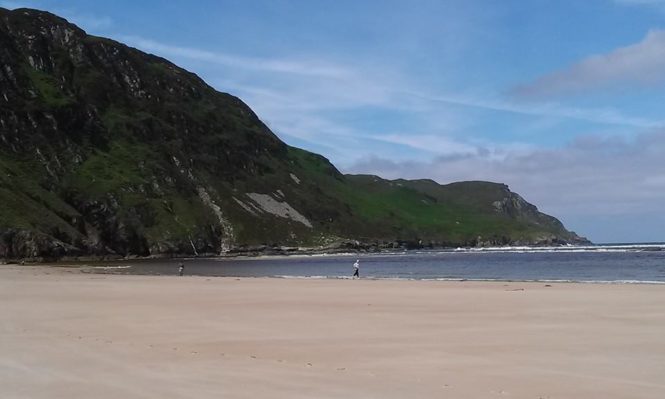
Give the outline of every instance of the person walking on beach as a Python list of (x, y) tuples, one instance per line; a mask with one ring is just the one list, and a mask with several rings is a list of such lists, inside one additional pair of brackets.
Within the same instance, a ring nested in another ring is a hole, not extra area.
[(357, 259), (353, 266), (355, 269), (354, 273), (352, 278), (358, 277), (359, 279), (359, 260)]
[(179, 271), (179, 276), (183, 276), (184, 274), (184, 266), (183, 262), (180, 262), (179, 264), (178, 273)]

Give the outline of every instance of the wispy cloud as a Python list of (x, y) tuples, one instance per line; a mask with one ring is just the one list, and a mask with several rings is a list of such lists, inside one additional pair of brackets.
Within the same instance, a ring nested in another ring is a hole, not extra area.
[(409, 92), (412, 96), (429, 101), (445, 103), (462, 106), (505, 112), (536, 116), (564, 118), (580, 120), (597, 123), (613, 125), (621, 125), (642, 128), (651, 128), (665, 126), (665, 120), (655, 120), (625, 115), (614, 109), (608, 108), (585, 108), (565, 106), (553, 103), (541, 103), (535, 104), (511, 101), (506, 99), (489, 97), (481, 98), (477, 96), (472, 97), (456, 95), (428, 95), (423, 93)]
[(540, 77), (534, 81), (517, 87), (513, 90), (514, 94), (524, 97), (547, 97), (570, 94), (576, 94), (586, 90), (627, 85), (649, 86), (665, 84), (665, 30), (654, 29), (648, 32), (641, 42), (618, 48), (608, 53), (590, 56), (564, 69), (553, 72)]
[(175, 46), (136, 36), (121, 36), (120, 39), (126, 43), (149, 52), (154, 52), (166, 56), (173, 56), (215, 63), (230, 67), (262, 71), (315, 76), (340, 79), (348, 76), (349, 71), (345, 68), (316, 61), (302, 60), (285, 60), (270, 58), (247, 57), (186, 47)]

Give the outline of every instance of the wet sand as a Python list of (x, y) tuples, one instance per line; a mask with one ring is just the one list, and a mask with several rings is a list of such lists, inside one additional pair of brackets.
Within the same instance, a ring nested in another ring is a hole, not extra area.
[(73, 269), (24, 266), (0, 266), (0, 386), (2, 398), (490, 398), (662, 398), (665, 394), (665, 286), (518, 283), (333, 280), (96, 275), (80, 273)]

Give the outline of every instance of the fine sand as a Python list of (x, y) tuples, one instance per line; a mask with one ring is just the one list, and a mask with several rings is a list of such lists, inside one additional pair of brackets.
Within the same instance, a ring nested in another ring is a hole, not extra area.
[(471, 398), (665, 398), (665, 286), (519, 283), (277, 279), (99, 275), (80, 273), (72, 269), (25, 266), (0, 266), (0, 398)]

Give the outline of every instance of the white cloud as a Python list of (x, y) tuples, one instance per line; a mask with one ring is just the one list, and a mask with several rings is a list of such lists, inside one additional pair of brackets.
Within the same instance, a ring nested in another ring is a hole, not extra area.
[(367, 138), (388, 143), (403, 145), (414, 149), (424, 151), (432, 154), (443, 155), (451, 155), (464, 156), (476, 154), (480, 149), (479, 147), (457, 141), (440, 134), (415, 134), (411, 133), (399, 134), (394, 134), (376, 135), (367, 136)]
[(590, 56), (564, 69), (553, 72), (540, 77), (530, 83), (516, 87), (513, 91), (516, 95), (526, 97), (545, 97), (578, 93), (591, 89), (614, 87), (628, 85), (635, 85), (648, 87), (665, 83), (665, 30), (654, 29), (648, 32), (641, 42), (618, 48), (608, 53)]

